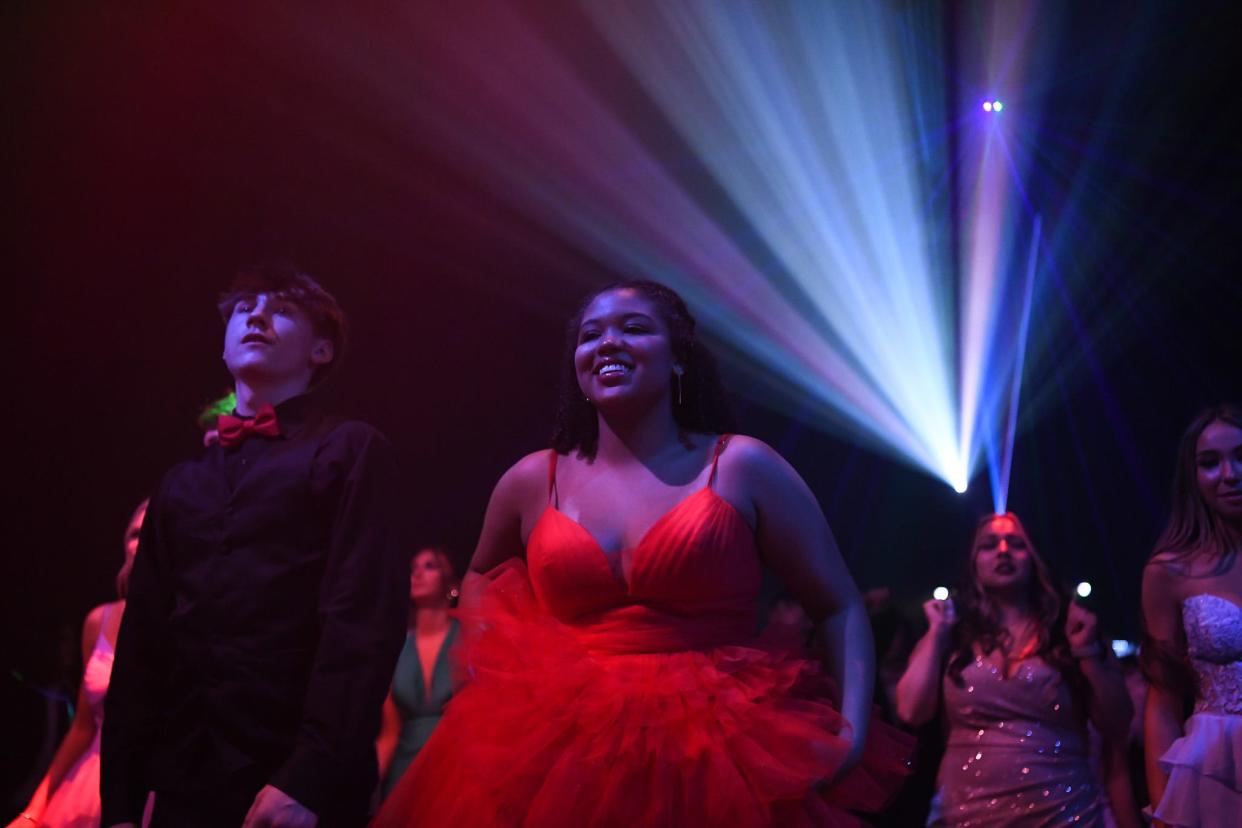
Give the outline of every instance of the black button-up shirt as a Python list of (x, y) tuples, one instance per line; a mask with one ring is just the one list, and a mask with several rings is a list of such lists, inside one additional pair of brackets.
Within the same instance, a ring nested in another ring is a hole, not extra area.
[(147, 790), (211, 791), (238, 779), (267, 781), (315, 812), (363, 812), (375, 781), (374, 744), (381, 708), (405, 632), (409, 553), (401, 523), (395, 456), (388, 442), (369, 425), (317, 415), (303, 396), (277, 407), (281, 437), (252, 436), (237, 447), (210, 446), (200, 459), (177, 465), (165, 476), (150, 503), (132, 576), (106, 707), (102, 740), (102, 825), (140, 820)]

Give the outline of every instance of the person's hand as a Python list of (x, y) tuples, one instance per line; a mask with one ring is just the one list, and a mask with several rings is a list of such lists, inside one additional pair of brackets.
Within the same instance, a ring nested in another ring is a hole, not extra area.
[(928, 621), (930, 633), (939, 638), (947, 637), (958, 620), (952, 598), (943, 600), (931, 599), (923, 603), (923, 610)]
[(1068, 606), (1065, 633), (1068, 642), (1072, 650), (1084, 650), (1094, 646), (1098, 648), (1098, 624), (1096, 615), (1075, 602), (1071, 602)]
[(821, 793), (829, 789), (838, 783), (856, 766), (861, 762), (865, 747), (865, 743), (857, 739), (856, 732), (849, 723), (843, 721), (842, 728), (837, 735), (849, 743), (849, 748), (842, 763), (831, 776), (824, 779), (817, 783), (814, 788)]
[(243, 823), (242, 828), (315, 828), (319, 817), (273, 785), (266, 785), (257, 795)]

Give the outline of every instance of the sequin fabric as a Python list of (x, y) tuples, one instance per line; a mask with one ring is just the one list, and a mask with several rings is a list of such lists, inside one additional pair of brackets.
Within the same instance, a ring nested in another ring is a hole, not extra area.
[(1009, 679), (998, 668), (979, 658), (962, 670), (960, 684), (946, 676), (943, 689), (950, 736), (938, 777), (939, 812), (934, 811), (927, 824), (976, 828), (987, 826), (1095, 826), (1103, 824), (1103, 794), (1088, 764), (1084, 720), (1059, 672), (1038, 658), (1022, 662)]
[(1242, 714), (1242, 609), (1229, 600), (1218, 596), (1205, 594), (1186, 598), (1181, 607), (1189, 657), (1197, 678), (1198, 692), (1195, 707), (1195, 713)]

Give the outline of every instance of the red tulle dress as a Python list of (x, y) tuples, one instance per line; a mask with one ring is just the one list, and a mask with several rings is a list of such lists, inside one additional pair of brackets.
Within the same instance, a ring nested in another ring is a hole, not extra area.
[(565, 826), (841, 826), (861, 824), (848, 810), (878, 811), (904, 780), (911, 740), (900, 732), (873, 721), (863, 762), (825, 793), (816, 793), (815, 784), (833, 775), (845, 757), (844, 720), (830, 702), (832, 684), (815, 657), (760, 642), (754, 633), (760, 564), (754, 535), (737, 510), (713, 490), (721, 439), (707, 485), (667, 512), (628, 554), (629, 583), (621, 581), (592, 535), (554, 506), (555, 453), (549, 469), (549, 504), (528, 538), (526, 562), (510, 561), (491, 572), (477, 618), (464, 618), (465, 642), (459, 657), (468, 682), (448, 705), (441, 723), (373, 822), (378, 826)]

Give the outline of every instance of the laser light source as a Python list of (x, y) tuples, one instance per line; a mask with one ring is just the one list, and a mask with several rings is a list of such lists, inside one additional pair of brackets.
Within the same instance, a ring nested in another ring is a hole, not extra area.
[(937, 586), (932, 593), (934, 599), (942, 601), (948, 600), (950, 594), (948, 588), (941, 586)]
[(1091, 595), (1092, 591), (1092, 585), (1088, 582), (1084, 581), (1077, 584), (1075, 591), (1079, 597), (1085, 598)]
[[(518, 212), (560, 240), (614, 271), (647, 273), (679, 291), (757, 381), (750, 386), (761, 402), (795, 403), (803, 418), (886, 452), (964, 493), (989, 443), (1007, 459), (1017, 417), (1003, 418), (1021, 374), (1015, 338), (1025, 282), (1015, 277), (1013, 188), (1026, 156), (1012, 162), (1006, 128), (963, 129), (958, 153), (949, 140), (938, 58), (929, 58), (927, 73), (909, 62), (908, 21), (889, 4), (833, 3), (739, 4), (696, 1), (672, 4), (583, 4), (584, 13), (659, 118), (634, 119), (608, 91), (614, 71), (596, 78), (548, 41), (546, 28), (527, 19), (518, 3), (497, 5), (485, 39), (465, 38), (443, 50), (443, 71), (455, 78), (416, 114), (434, 124), (434, 140)], [(368, 79), (397, 109), (410, 103), (406, 87), (383, 74)], [(1012, 73), (986, 73), (1020, 90)], [(998, 99), (979, 102), (989, 114), (1003, 109)], [(955, 203), (961, 206), (960, 222), (948, 220)], [(1008, 460), (994, 464), (1008, 480)]]

